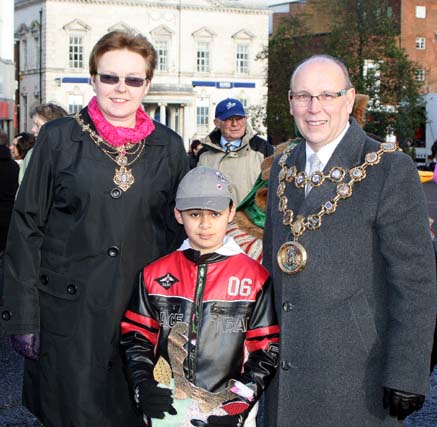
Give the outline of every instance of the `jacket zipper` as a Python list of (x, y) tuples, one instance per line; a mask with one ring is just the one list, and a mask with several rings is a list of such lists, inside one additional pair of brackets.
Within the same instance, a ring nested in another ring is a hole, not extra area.
[(188, 339), (188, 368), (189, 376), (188, 380), (194, 383), (195, 381), (195, 374), (197, 351), (197, 345), (199, 333), (199, 326), (201, 323), (202, 309), (201, 311), (204, 290), (204, 286), (206, 281), (207, 264), (199, 264), (198, 268), (194, 303), (190, 321), (190, 327)]

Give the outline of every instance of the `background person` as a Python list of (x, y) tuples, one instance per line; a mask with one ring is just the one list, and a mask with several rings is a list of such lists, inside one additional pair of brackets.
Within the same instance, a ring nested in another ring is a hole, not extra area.
[[(43, 125), (49, 121), (68, 115), (68, 113), (61, 107), (53, 103), (46, 104), (41, 104), (34, 107), (30, 113), (30, 117), (33, 123), (32, 130), (35, 139), (37, 138), (40, 130)], [(21, 184), (23, 178), (26, 170), (32, 157), (33, 147), (27, 152), (26, 158), (23, 157), (23, 161), (20, 167), (20, 171), (19, 182)]]
[[(9, 227), (10, 220), (14, 204), (16, 192), (18, 187), (18, 180), (19, 166), (17, 162), (12, 159), (10, 150), (8, 147), (8, 138), (5, 132), (0, 128), (0, 291), (2, 288), (2, 274), (3, 256), (6, 245), (6, 241)], [(0, 293), (0, 304), (1, 302), (1, 291)]]
[(168, 128), (149, 119), (140, 104), (149, 90), (156, 63), (156, 51), (144, 36), (118, 31), (104, 35), (94, 47), (90, 56), (90, 71), (92, 83), (96, 95), (79, 114), (51, 121), (41, 128), (30, 164), (16, 201), (5, 256), (5, 273), (4, 304), (0, 309), (0, 333), (12, 335), (15, 349), (26, 355), (23, 399), (25, 406), (41, 420), (45, 427), (59, 427), (68, 424), (77, 427), (103, 426), (108, 427), (145, 426), (131, 402), (119, 352), (119, 324), (136, 283), (136, 277), (142, 267), (179, 246), (183, 238), (183, 229), (176, 221), (173, 214), (175, 192), (179, 182), (188, 169), (187, 157), (180, 137)]
[[(18, 155), (18, 158), (21, 159), (20, 165), (19, 180), (20, 185), (24, 175), (24, 170), (28, 166), (23, 166), (24, 159), (26, 159), (27, 154), (31, 151), (35, 142), (35, 138), (33, 134), (29, 133), (21, 132), (14, 138), (11, 150), (12, 155)], [(27, 160), (25, 164), (27, 165)]]
[(68, 112), (58, 105), (54, 103), (44, 103), (36, 106), (31, 110), (30, 115), (33, 125), (31, 130), (36, 139), (42, 126), (49, 121), (68, 115)]
[(429, 229), (426, 203), (415, 165), (409, 156), (397, 150), (394, 143), (380, 143), (368, 137), (350, 115), (355, 96), (346, 67), (336, 58), (320, 55), (308, 59), (298, 66), (292, 76), (289, 96), (290, 110), (305, 141), (273, 162), (270, 176), (264, 242), (264, 262), (273, 277), (276, 310), (280, 312), (281, 343), (279, 369), (266, 394), (266, 426), (333, 427), (367, 426), (371, 427), (401, 425), (404, 418), (421, 407), (428, 387), (430, 358), (436, 311), (436, 283), (435, 262)]
[(188, 155), (189, 159), (190, 169), (192, 169), (196, 167), (198, 162), (198, 156), (200, 151), (203, 147), (203, 146), (200, 140), (196, 139), (195, 139), (191, 142), (190, 147), (190, 149)]
[(274, 150), (271, 144), (255, 134), (247, 122), (246, 113), (243, 106), (239, 100), (231, 98), (227, 98), (217, 103), (214, 123), (216, 127), (202, 142), (203, 148), (200, 152), (198, 165), (208, 166), (221, 171), (227, 176), (233, 185), (236, 205), (238, 205), (252, 189), (261, 171), (261, 164), (265, 157), (270, 156)]

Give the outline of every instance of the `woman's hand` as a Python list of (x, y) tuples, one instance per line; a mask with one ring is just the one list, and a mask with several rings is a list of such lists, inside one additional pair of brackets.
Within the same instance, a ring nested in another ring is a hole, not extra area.
[(40, 344), (40, 338), (39, 334), (26, 334), (24, 335), (13, 335), (10, 337), (10, 341), (13, 348), (17, 353), (27, 358), (32, 360), (36, 360), (39, 358)]

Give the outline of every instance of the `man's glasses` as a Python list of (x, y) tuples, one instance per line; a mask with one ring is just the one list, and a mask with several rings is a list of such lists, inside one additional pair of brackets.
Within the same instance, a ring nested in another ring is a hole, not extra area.
[(312, 95), (306, 92), (297, 92), (295, 93), (291, 91), (288, 92), (289, 99), (295, 104), (303, 106), (307, 106), (311, 104), (314, 97), (323, 105), (328, 105), (334, 101), (338, 98), (346, 94), (348, 90), (348, 87), (337, 92), (324, 92), (320, 94), (316, 95)]
[(132, 77), (120, 77), (116, 75), (106, 74), (97, 73), (102, 83), (111, 85), (115, 85), (119, 83), (120, 79), (123, 79), (125, 84), (128, 86), (133, 87), (140, 87), (144, 85), (144, 83), (147, 79), (148, 78)]

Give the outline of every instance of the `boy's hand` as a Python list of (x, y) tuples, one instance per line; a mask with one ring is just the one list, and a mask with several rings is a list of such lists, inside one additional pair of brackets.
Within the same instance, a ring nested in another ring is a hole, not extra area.
[(227, 414), (222, 416), (216, 415), (210, 415), (207, 419), (207, 427), (242, 427), (250, 409), (250, 404), (246, 401), (238, 398), (227, 402), (223, 403), (221, 407)]
[(141, 383), (137, 388), (135, 397), (139, 408), (143, 413), (145, 415), (151, 418), (157, 418), (161, 419), (164, 418), (166, 412), (172, 415), (176, 415), (178, 413), (172, 405), (173, 402), (172, 391), (167, 388), (159, 387), (157, 381), (150, 380)]

